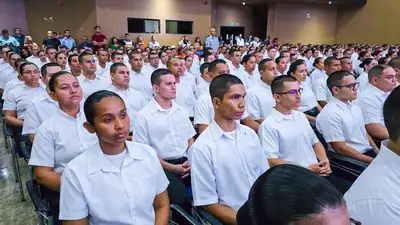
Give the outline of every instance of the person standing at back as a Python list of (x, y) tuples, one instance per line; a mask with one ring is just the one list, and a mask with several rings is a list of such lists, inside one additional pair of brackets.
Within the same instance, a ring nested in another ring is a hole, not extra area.
[(217, 38), (215, 28), (211, 28), (210, 30), (210, 34), (205, 40), (205, 47), (208, 47), (213, 49), (215, 53), (218, 51), (219, 44), (218, 37)]
[(95, 32), (92, 36), (92, 41), (94, 46), (93, 49), (95, 53), (100, 49), (102, 49), (106, 50), (106, 46), (108, 42), (106, 36), (101, 33), (101, 28), (100, 26), (96, 26), (95, 28)]

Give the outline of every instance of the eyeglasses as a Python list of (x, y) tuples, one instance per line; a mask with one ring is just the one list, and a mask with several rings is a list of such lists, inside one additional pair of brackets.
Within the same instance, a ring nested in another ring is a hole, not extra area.
[(88, 63), (93, 63), (97, 62), (93, 59), (94, 60), (86, 60), (83, 62)]
[(301, 95), (303, 92), (303, 88), (299, 88), (298, 90), (294, 89), (286, 92), (276, 93), (277, 94), (284, 94), (297, 95), (297, 94)]
[(349, 85), (335, 86), (339, 88), (345, 87), (348, 88), (352, 90), (355, 90), (357, 88), (358, 90), (359, 84), (357, 81), (356, 83), (348, 84)]
[(358, 221), (351, 218), (350, 219), (350, 224), (353, 225), (362, 225), (362, 223)]

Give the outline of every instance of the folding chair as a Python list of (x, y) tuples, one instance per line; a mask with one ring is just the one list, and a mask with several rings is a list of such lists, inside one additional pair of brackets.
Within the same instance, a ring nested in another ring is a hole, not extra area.
[[(171, 214), (170, 218), (175, 217), (177, 217), (172, 215), (177, 214), (178, 214), (178, 216), (184, 219), (187, 223), (187, 224), (194, 225), (202, 225), (202, 224), (195, 220), (189, 213), (185, 212), (182, 208), (177, 205), (171, 204), (170, 206)], [(169, 221), (169, 225), (179, 225), (179, 224), (175, 222), (171, 219)]]
[(203, 207), (194, 206), (193, 209), (193, 217), (197, 220), (203, 225), (224, 225), (219, 221), (213, 216), (205, 210), (204, 209)]
[(41, 196), (40, 190), (40, 186), (36, 180), (32, 179), (27, 181), (26, 184), (27, 189), (30, 197), (34, 205), (35, 211), (37, 216), (38, 224), (41, 225), (53, 225), (53, 215), (48, 204), (47, 200)]

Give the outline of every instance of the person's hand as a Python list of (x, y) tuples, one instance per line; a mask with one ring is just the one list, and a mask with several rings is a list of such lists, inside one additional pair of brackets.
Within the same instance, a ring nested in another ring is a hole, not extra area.
[(185, 168), (184, 175), (180, 178), (185, 178), (189, 176), (190, 174), (191, 169), (189, 161), (188, 160), (186, 161), (182, 164), (182, 168), (183, 167)]
[(332, 172), (331, 167), (330, 169), (330, 164), (328, 159), (321, 161), (320, 162), (320, 175), (323, 176), (329, 176)]
[(319, 174), (320, 174), (321, 168), (320, 166), (322, 165), (320, 161), (319, 163), (315, 163), (308, 166), (307, 168), (313, 172)]

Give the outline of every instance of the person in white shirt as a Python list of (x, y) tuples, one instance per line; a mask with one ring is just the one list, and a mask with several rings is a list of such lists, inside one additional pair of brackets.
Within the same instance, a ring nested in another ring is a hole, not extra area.
[(399, 85), (400, 83), (400, 56), (397, 57), (392, 59), (391, 60), (388, 65), (392, 67), (395, 71), (396, 73), (396, 77)]
[(353, 75), (353, 74), (347, 71), (338, 71), (329, 76), (327, 83), (329, 88), (333, 96), (332, 100), (324, 107), (317, 117), (316, 122), (317, 129), (323, 136), (329, 146), (329, 150), (335, 151), (340, 154), (364, 162), (368, 163), (372, 162), (373, 158), (377, 154), (379, 150), (374, 142), (366, 131), (363, 116), (360, 108), (355, 104), (351, 102), (357, 98), (357, 84)]
[(160, 51), (159, 53), (159, 57), (160, 61), (159, 68), (163, 68), (166, 69), (166, 65), (169, 58), (168, 54), (164, 51)]
[(229, 67), (229, 70), (231, 74), (239, 77), (240, 75), (240, 73), (242, 73), (244, 69), (242, 65), (240, 64), (241, 62), (241, 55), (240, 51), (234, 48), (231, 48), (229, 51), (229, 61), (227, 62)]
[(7, 125), (19, 127), (23, 127), (25, 116), (26, 108), (28, 103), (35, 98), (45, 96), (46, 92), (44, 88), (39, 83), (40, 72), (38, 68), (35, 64), (30, 62), (27, 62), (20, 65), (19, 71), (22, 76), (24, 81), (24, 85), (19, 85), (12, 89), (4, 102), (3, 108), (5, 121), (6, 121)]
[(143, 93), (146, 97), (146, 99), (150, 100), (151, 99), (153, 95), (153, 91), (150, 80), (151, 74), (143, 68), (143, 64), (142, 57), (140, 53), (134, 50), (132, 51), (131, 51), (129, 55), (129, 59), (131, 67), (130, 76), (130, 84), (129, 82), (130, 87)]
[(159, 48), (161, 47), (159, 43), (159, 42), (156, 41), (156, 37), (157, 36), (153, 35), (151, 36), (151, 40), (149, 44), (150, 49)]
[(57, 52), (55, 57), (56, 59), (56, 63), (60, 66), (63, 71), (71, 72), (69, 67), (67, 65), (67, 56), (65, 52)]
[(238, 38), (236, 40), (236, 45), (239, 46), (245, 46), (245, 43), (243, 42), (245, 42), (242, 36), (242, 34), (239, 34)]
[(159, 62), (160, 62), (158, 54), (156, 51), (151, 51), (153, 52), (150, 52), (148, 56), (149, 63), (150, 64), (146, 66), (145, 69), (147, 69), (150, 74), (155, 71), (155, 70), (159, 68)]
[(109, 60), (109, 55), (107, 51), (105, 50), (98, 50), (96, 54), (98, 61), (96, 67), (96, 75), (102, 78), (108, 78), (109, 72), (108, 74), (111, 64), (108, 60)]
[(170, 183), (168, 190), (168, 194), (172, 204), (176, 204), (190, 210), (190, 202), (186, 192), (185, 183), (190, 182), (190, 177), (191, 166), (186, 156), (187, 150), (193, 143), (193, 138), (196, 133), (185, 109), (173, 101), (176, 97), (176, 77), (168, 69), (157, 69), (151, 76), (151, 81), (156, 96), (141, 110), (140, 110), (134, 123), (132, 137), (133, 141), (149, 145), (155, 149), (162, 166)]
[(181, 40), (178, 42), (178, 45), (183, 48), (189, 47), (191, 44), (189, 40), (188, 41), (187, 36), (182, 36)]
[(351, 73), (355, 73), (353, 71), (353, 67), (351, 59), (348, 57), (342, 57), (341, 59), (340, 57), (341, 69), (342, 70), (343, 70), (347, 71)]
[(306, 82), (307, 77), (308, 79), (306, 66), (302, 61), (298, 60), (291, 64), (291, 65), (288, 72), (288, 75), (292, 76), (297, 79), (300, 84), (300, 87), (302, 91), (301, 95), (301, 101), (300, 106), (296, 109), (299, 111), (303, 112), (307, 118), (310, 122), (315, 122), (316, 117), (322, 109), (318, 103), (316, 97), (313, 92), (310, 86)]
[[(355, 63), (356, 67), (354, 67), (354, 73), (357, 75), (361, 75), (363, 71), (363, 68), (359, 66), (364, 60), (371, 57), (371, 53), (370, 53), (366, 51), (361, 51), (359, 54), (359, 56), (357, 60), (357, 63)], [(354, 62), (353, 63), (354, 65)]]
[(260, 142), (255, 132), (251, 129), (237, 122), (245, 112), (245, 102), (244, 97), (246, 93), (243, 84), (240, 79), (232, 75), (224, 74), (213, 79), (210, 86), (210, 90), (215, 116), (209, 127), (201, 134), (189, 150), (189, 158), (192, 168), (192, 189), (195, 206), (201, 206), (224, 224), (236, 224), (236, 218), (237, 210), (246, 202), (251, 187), (256, 179), (269, 168), (266, 157), (261, 147)]
[(304, 52), (304, 56), (301, 58), (305, 61), (306, 65), (306, 68), (308, 73), (311, 73), (314, 68), (313, 65), (315, 59), (312, 56), (312, 50), (310, 49), (306, 49)]
[(208, 62), (204, 63), (200, 66), (200, 70), (201, 74), (194, 92), (195, 92), (196, 99), (200, 97), (202, 95), (209, 92), (209, 86), (211, 82), (212, 78), (212, 74), (209, 73), (209, 69), (210, 63), (206, 63)]
[(330, 75), (335, 72), (341, 70), (340, 61), (334, 57), (327, 57), (324, 62), (324, 66), (326, 74), (323, 78), (317, 80), (316, 90), (317, 90), (316, 96), (318, 103), (321, 107), (323, 107), (333, 98), (332, 94), (327, 85), (327, 80)]
[(298, 165), (309, 169), (315, 173), (324, 176), (329, 176), (331, 172), (329, 161), (326, 154), (323, 146), (318, 139), (304, 113), (292, 109), (299, 108), (301, 104), (301, 95), (302, 89), (297, 79), (290, 76), (279, 76), (272, 81), (271, 88), (276, 104), (269, 115), (260, 126), (258, 134), (265, 153), (267, 155), (270, 167), (288, 163)]
[(203, 63), (207, 62), (210, 63), (214, 61), (215, 59), (216, 61), (216, 58), (214, 54), (210, 53), (205, 53), (203, 54), (203, 58), (204, 62)]
[(26, 110), (26, 114), (22, 131), (22, 135), (29, 135), (29, 140), (33, 143), (34, 138), (38, 128), (44, 121), (50, 118), (55, 114), (59, 107), (57, 102), (53, 99), (52, 99), (50, 95), (49, 82), (52, 76), (56, 73), (62, 71), (61, 67), (55, 63), (49, 63), (44, 65), (41, 69), (42, 79), (43, 84), (46, 85), (46, 89), (47, 95), (35, 99), (28, 103)]
[(195, 79), (189, 74), (184, 72), (186, 71), (184, 66), (185, 62), (183, 59), (175, 58), (170, 58), (167, 63), (167, 69), (175, 76), (176, 82), (176, 97), (174, 100), (178, 105), (184, 108), (190, 117), (194, 117), (194, 106), (196, 102), (196, 98), (194, 92), (195, 83)]
[(286, 75), (286, 71), (287, 72), (289, 68), (288, 67), (288, 62), (286, 57), (284, 56), (280, 56), (276, 58), (275, 61), (277, 65), (278, 74), (279, 76), (282, 75)]
[(130, 131), (132, 131), (134, 122), (136, 118), (137, 113), (149, 102), (144, 95), (140, 92), (130, 87), (129, 88), (130, 76), (129, 71), (126, 65), (122, 63), (114, 63), (110, 68), (110, 73), (112, 84), (106, 90), (112, 91), (119, 95), (123, 99), (126, 104), (126, 109), (129, 116), (131, 122), (130, 127)]
[(9, 52), (8, 55), (8, 61), (9, 67), (8, 67), (4, 70), (0, 73), (2, 73), (0, 77), (0, 93), (2, 94), (4, 91), (5, 87), (8, 82), (17, 78), (18, 76), (18, 69), (16, 66), (15, 62), (19, 59), (21, 59), (20, 55), (16, 53), (12, 52)]
[(56, 64), (56, 60), (55, 56), (57, 52), (57, 49), (53, 47), (47, 47), (46, 50), (46, 55), (48, 59), (51, 62), (55, 62)]
[(37, 45), (33, 45), (32, 48), (32, 55), (25, 59), (28, 61), (34, 63), (39, 67), (40, 63), (40, 58), (38, 54), (40, 50), (39, 46)]
[(98, 142), (96, 135), (90, 133), (84, 129), (83, 124), (86, 120), (85, 115), (81, 107), (81, 103), (83, 96), (82, 90), (76, 77), (65, 71), (61, 71), (53, 75), (49, 82), (49, 88), (51, 97), (58, 102), (59, 108), (51, 117), (40, 125), (35, 136), (29, 161), (29, 165), (34, 166), (35, 177), (42, 186), (43, 194), (49, 201), (54, 218), (58, 221), (59, 201), (59, 194), (61, 183), (61, 176), (67, 163), (83, 152), (87, 148)]
[(48, 59), (46, 54), (45, 51), (41, 50), (38, 53), (38, 55), (40, 59), (36, 65), (40, 68), (45, 64), (50, 62), (50, 60)]
[(79, 56), (75, 54), (68, 56), (68, 62), (70, 70), (69, 72), (76, 77), (80, 76), (82, 73), (82, 69), (80, 64), (79, 63)]
[(384, 103), (383, 110), (384, 121), (389, 133), (389, 140), (383, 141), (379, 153), (372, 163), (366, 168), (353, 184), (349, 190), (345, 193), (344, 197), (349, 211), (350, 217), (361, 222), (364, 225), (374, 225), (378, 224), (393, 225), (397, 225), (400, 220), (400, 201), (399, 197), (400, 193), (398, 188), (400, 184), (400, 180), (398, 175), (400, 170), (400, 122), (399, 118), (400, 112), (399, 104), (400, 98), (400, 88), (398, 87), (391, 92), (391, 93)]
[(24, 80), (22, 75), (19, 71), (19, 67), (24, 63), (27, 63), (28, 61), (22, 58), (18, 58), (14, 63), (14, 67), (17, 68), (15, 72), (17, 72), (18, 76), (14, 78), (9, 81), (5, 84), (4, 90), (1, 98), (4, 100), (8, 97), (10, 91), (16, 87), (24, 84)]
[(242, 72), (238, 74), (239, 79), (240, 78), (244, 85), (246, 90), (247, 90), (256, 85), (260, 81), (260, 77), (258, 73), (255, 72), (256, 67), (256, 63), (255, 58), (253, 55), (245, 55), (242, 61), (243, 67), (243, 68)]
[(125, 39), (123, 41), (125, 50), (126, 49), (131, 49), (133, 46), (133, 42), (130, 38), (130, 37), (129, 33), (126, 33), (125, 35)]
[[(99, 76), (96, 74), (97, 66), (92, 54), (87, 52), (83, 52), (85, 53), (80, 54), (78, 59), (81, 67), (82, 69), (82, 74), (78, 77), (77, 78), (83, 91), (84, 98), (86, 98), (91, 94), (99, 90), (103, 90), (107, 88), (111, 82), (109, 78), (103, 78)], [(103, 51), (98, 51), (101, 52)]]
[[(194, 109), (194, 123), (198, 128), (198, 132), (201, 133), (209, 126), (214, 118), (214, 110), (211, 99), (209, 91), (199, 97), (196, 102)], [(208, 71), (209, 77), (210, 75), (211, 80), (220, 75), (225, 74), (229, 74), (230, 71), (227, 63), (223, 60), (218, 59), (212, 62), (209, 67)], [(241, 117), (241, 121), (244, 125), (248, 126), (255, 131), (257, 131), (259, 127), (259, 123), (252, 119), (246, 111)]]
[(260, 80), (257, 85), (249, 89), (245, 97), (246, 103), (246, 109), (251, 117), (251, 118), (255, 120), (261, 124), (268, 116), (272, 109), (275, 105), (275, 101), (272, 94), (270, 86), (274, 78), (278, 76), (277, 64), (271, 59), (263, 59), (259, 64), (258, 69), (259, 67), (259, 72), (261, 76)]
[(269, 58), (275, 60), (275, 59), (277, 56), (277, 49), (273, 46), (269, 46), (271, 47), (268, 47), (266, 52), (264, 54), (264, 58)]
[(363, 72), (357, 77), (356, 82), (360, 83), (359, 84), (359, 90), (360, 92), (366, 89), (368, 85), (369, 81), (368, 74), (371, 68), (377, 65), (378, 65), (378, 63), (375, 59), (371, 58), (367, 58), (358, 66), (361, 68), (363, 68)]
[(390, 93), (397, 85), (396, 73), (392, 67), (385, 65), (376, 65), (370, 69), (368, 74), (369, 82), (366, 87), (363, 91), (359, 93), (359, 97), (355, 100), (355, 104), (357, 104), (361, 109), (363, 116), (367, 133), (373, 138), (380, 141), (389, 139), (389, 135), (384, 123), (383, 112), (382, 114), (383, 105), (387, 97)]
[(87, 119), (83, 126), (91, 133), (97, 135), (99, 142), (87, 149), (68, 164), (63, 173), (60, 195), (60, 219), (65, 225), (80, 224), (135, 224), (152, 225), (156, 224), (167, 225), (169, 217), (169, 203), (167, 191), (168, 181), (161, 167), (154, 149), (146, 145), (127, 141), (130, 123), (123, 100), (115, 93), (103, 90), (95, 93), (86, 100), (84, 109)]
[(315, 96), (317, 95), (317, 90), (320, 79), (322, 79), (324, 82), (326, 77), (326, 73), (324, 70), (324, 61), (323, 57), (318, 57), (314, 60), (313, 67), (315, 68), (311, 74), (309, 75), (309, 79), (312, 90)]

